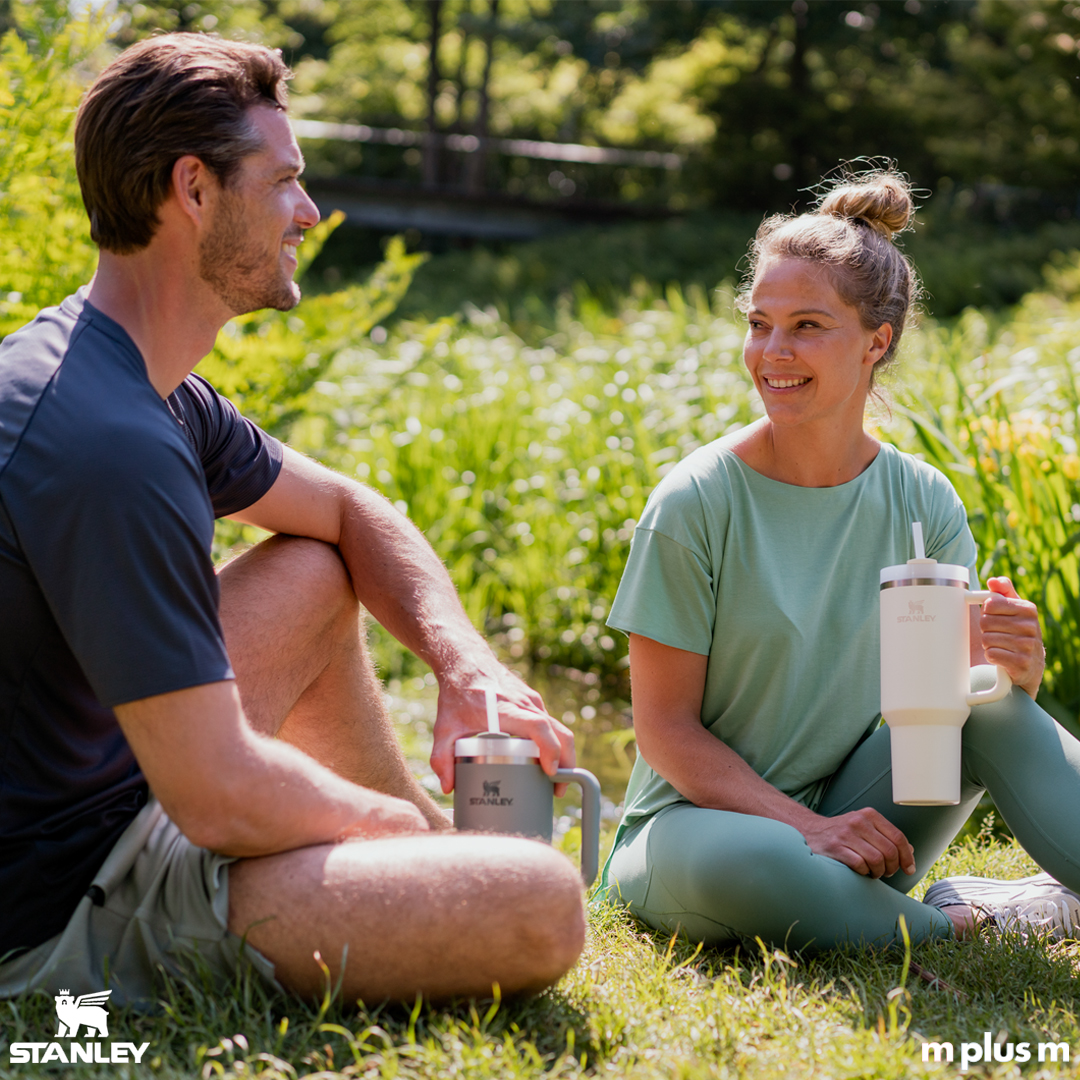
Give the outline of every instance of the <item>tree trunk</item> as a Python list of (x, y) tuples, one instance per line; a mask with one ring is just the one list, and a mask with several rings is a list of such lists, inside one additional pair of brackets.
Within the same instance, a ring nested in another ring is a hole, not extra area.
[(436, 101), (441, 77), (438, 54), (441, 35), (441, 12), (442, 0), (428, 0), (428, 6), (430, 22), (429, 45), (427, 138), (423, 147), (422, 175), (424, 187), (433, 188), (439, 186), (440, 174), (440, 148), (437, 142), (437, 130)]
[(794, 18), (793, 48), (790, 65), (790, 88), (792, 101), (803, 114), (794, 126), (791, 145), (794, 174), (793, 178), (796, 188), (800, 190), (816, 181), (816, 164), (810, 152), (806, 136), (810, 87), (806, 58), (809, 3), (805, 0), (794, 0), (792, 7)]
[(489, 19), (484, 33), (485, 61), (479, 93), (478, 110), (473, 132), (479, 140), (479, 147), (466, 158), (466, 188), (470, 193), (479, 194), (484, 191), (487, 156), (486, 141), (488, 137), (489, 111), (490, 102), (489, 87), (493, 55), (493, 44), (496, 34), (499, 0), (489, 0)]
[[(449, 130), (456, 134), (465, 134), (468, 130), (464, 116), (466, 101), (469, 92), (467, 64), (471, 40), (467, 31), (459, 26), (461, 37), (459, 60), (454, 81), (456, 108), (456, 114)], [(444, 183), (448, 185), (462, 185), (465, 181), (467, 167), (461, 154), (452, 154), (446, 153), (442, 161)]]

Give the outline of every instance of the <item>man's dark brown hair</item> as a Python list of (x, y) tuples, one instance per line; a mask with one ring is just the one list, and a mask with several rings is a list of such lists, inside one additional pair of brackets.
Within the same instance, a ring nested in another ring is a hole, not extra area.
[(91, 237), (103, 250), (127, 255), (148, 245), (159, 223), (157, 211), (168, 195), (174, 163), (184, 155), (196, 155), (224, 186), (228, 184), (243, 157), (259, 150), (262, 145), (246, 113), (252, 105), (265, 104), (284, 109), (287, 98), (285, 81), (291, 74), (278, 53), (267, 48), (196, 33), (178, 33), (149, 38), (130, 47), (106, 68), (87, 93), (78, 112), (75, 133), (76, 166), (84, 203), (90, 219)]

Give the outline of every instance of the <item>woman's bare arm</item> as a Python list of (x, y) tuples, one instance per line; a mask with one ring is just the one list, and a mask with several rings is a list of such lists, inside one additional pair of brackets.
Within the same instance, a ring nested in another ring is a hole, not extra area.
[(760, 777), (737, 753), (710, 733), (700, 722), (708, 657), (671, 647), (634, 633), (629, 637), (635, 735), (639, 751), (649, 765), (691, 802), (702, 807), (766, 817), (790, 824), (801, 832), (813, 852), (836, 859), (860, 873), (874, 877), (888, 876), (900, 869), (912, 874), (915, 868), (913, 850), (902, 832), (876, 811), (866, 808), (828, 819), (799, 804)]

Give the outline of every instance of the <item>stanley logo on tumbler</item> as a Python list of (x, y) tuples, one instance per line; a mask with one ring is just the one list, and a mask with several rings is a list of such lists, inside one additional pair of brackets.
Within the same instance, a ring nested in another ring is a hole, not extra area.
[(924, 607), (925, 601), (908, 601), (908, 606), (909, 610), (907, 615), (900, 615), (895, 618), (898, 623), (919, 622), (934, 622), (937, 616), (924, 614)]

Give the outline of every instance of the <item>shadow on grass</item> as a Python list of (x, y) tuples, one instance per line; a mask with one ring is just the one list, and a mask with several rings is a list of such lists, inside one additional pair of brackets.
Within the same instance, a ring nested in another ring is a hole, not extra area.
[[(272, 987), (250, 969), (240, 972), (225, 986), (196, 961), (188, 965), (185, 977), (161, 975), (159, 1000), (149, 1010), (129, 1006), (109, 1009), (109, 1040), (151, 1043), (136, 1074), (201, 1077), (258, 1075), (270, 1080), (321, 1073), (331, 1075), (443, 1076), (449, 1074), (485, 1076), (552, 1075), (577, 1068), (576, 1036), (587, 1029), (586, 1017), (556, 988), (529, 999), (460, 1000), (435, 1005), (419, 1001), (411, 1007), (386, 1003), (374, 1006), (342, 1001), (329, 985), (321, 1003), (305, 1002)], [(26, 1076), (26, 1066), (7, 1069), (11, 1042), (45, 1043), (54, 1039), (57, 1024), (54, 999), (43, 990), (0, 1002), (3, 1038), (0, 1044), (0, 1077)], [(100, 1076), (115, 1074), (108, 1066), (52, 1062), (31, 1065), (32, 1075)]]
[[(150, 1044), (141, 1066), (128, 1068), (134, 1080), (144, 1076), (226, 1078), (258, 1075), (270, 1080), (311, 1076), (428, 1078), (465, 1075), (469, 1080), (566, 1079), (600, 1074), (624, 1078), (741, 1076), (755, 1078), (854, 1075), (906, 1080), (920, 1059), (921, 1041), (982, 1042), (984, 1031), (1000, 1041), (1080, 1045), (1075, 976), (1080, 945), (983, 936), (971, 942), (936, 941), (911, 948), (794, 954), (760, 945), (724, 950), (709, 949), (645, 928), (614, 907), (592, 909), (586, 953), (558, 987), (529, 1000), (464, 1000), (440, 1005), (366, 1005), (340, 1001), (329, 986), (321, 1002), (304, 1002), (280, 993), (248, 970), (223, 986), (197, 968), (185, 978), (165, 978), (156, 1010), (110, 1009), (110, 1039)], [(116, 1075), (112, 1066), (46, 1064), (8, 1067), (7, 1043), (51, 1041), (57, 1026), (54, 1001), (43, 992), (0, 1003), (5, 1044), (0, 1046), (0, 1078), (63, 1074), (77, 1079)]]
[(719, 981), (751, 991), (758, 984), (779, 982), (795, 1007), (802, 998), (828, 1001), (834, 1015), (855, 1029), (884, 1030), (895, 1022), (914, 1040), (981, 1041), (986, 1030), (1001, 1041), (1038, 1043), (1052, 1040), (1080, 1044), (1080, 984), (1080, 944), (982, 930), (974, 941), (938, 940), (914, 945), (906, 956), (902, 947), (797, 952), (768, 947), (764, 943), (707, 949), (649, 928), (623, 915), (655, 952), (657, 961), (688, 968), (702, 981)]

